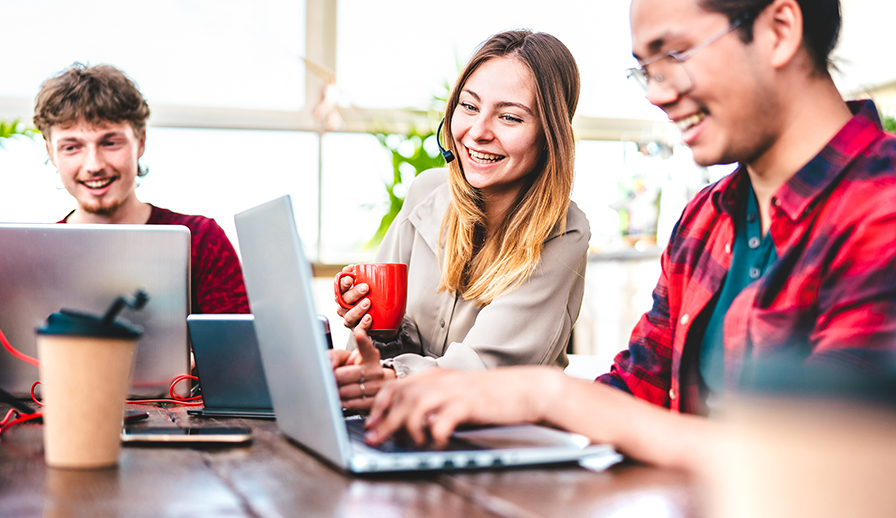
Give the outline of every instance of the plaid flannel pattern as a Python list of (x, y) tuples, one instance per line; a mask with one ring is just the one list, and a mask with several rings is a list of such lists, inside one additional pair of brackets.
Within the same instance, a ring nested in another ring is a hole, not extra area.
[[(876, 108), (870, 100), (848, 103), (854, 115), (826, 147), (782, 186), (772, 199), (770, 232), (779, 258), (766, 275), (747, 287), (733, 302), (725, 322), (726, 385), (735, 389), (745, 358), (772, 358), (776, 354), (798, 354), (808, 362), (830, 363), (859, 370), (871, 367), (896, 347), (896, 137), (883, 133)], [(699, 391), (695, 344), (685, 347), (691, 324), (720, 289), (731, 262), (737, 205), (745, 202), (749, 183), (743, 165), (734, 173), (703, 189), (687, 206), (662, 257), (662, 274), (653, 293), (653, 306), (635, 326), (628, 349), (618, 354), (609, 373), (596, 379), (655, 404), (683, 412), (699, 412), (702, 407)]]

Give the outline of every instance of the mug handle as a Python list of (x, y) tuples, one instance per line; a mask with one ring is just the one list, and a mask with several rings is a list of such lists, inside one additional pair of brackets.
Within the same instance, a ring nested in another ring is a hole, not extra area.
[(355, 274), (348, 272), (339, 272), (334, 281), (334, 287), (336, 302), (342, 307), (348, 310), (354, 309), (354, 306), (349, 304), (344, 301), (340, 287), (341, 279), (345, 277), (351, 277), (354, 282), (355, 278)]

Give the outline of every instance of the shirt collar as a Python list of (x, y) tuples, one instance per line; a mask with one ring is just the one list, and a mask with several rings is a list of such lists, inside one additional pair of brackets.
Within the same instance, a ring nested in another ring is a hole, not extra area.
[[(844, 173), (851, 162), (869, 145), (880, 136), (882, 129), (876, 106), (871, 100), (846, 102), (853, 115), (847, 123), (817, 155), (798, 171), (776, 192), (774, 198), (789, 218), (795, 221), (814, 204), (816, 198)], [(713, 187), (712, 196), (713, 205), (717, 212), (724, 212), (733, 217), (738, 200), (744, 200), (743, 189), (749, 187), (749, 183), (745, 167), (742, 163), (736, 172), (722, 179)]]
[(854, 115), (847, 123), (821, 151), (782, 186), (774, 196), (781, 209), (787, 214), (790, 219), (795, 221), (814, 205), (815, 201), (829, 186), (843, 175), (848, 167), (859, 154), (881, 135), (882, 129), (876, 106), (869, 100), (851, 101), (846, 104)]

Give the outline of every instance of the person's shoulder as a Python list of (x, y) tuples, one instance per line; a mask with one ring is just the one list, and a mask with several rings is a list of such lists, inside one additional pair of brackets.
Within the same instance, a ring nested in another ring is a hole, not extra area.
[(199, 215), (184, 214), (151, 205), (152, 211), (147, 224), (170, 225), (183, 225), (188, 227), (195, 233), (198, 231), (206, 231), (220, 228), (214, 219)]
[(875, 174), (882, 174), (890, 176), (896, 176), (896, 136), (885, 131), (881, 131), (879, 137), (874, 140), (862, 153), (869, 164), (861, 167), (865, 171)]
[(415, 205), (442, 188), (447, 192), (448, 184), (448, 168), (434, 168), (422, 172), (416, 176), (409, 187), (405, 202)]
[(571, 230), (581, 230), (590, 232), (590, 224), (584, 212), (579, 208), (575, 202), (571, 200), (567, 209), (566, 224), (567, 232)]

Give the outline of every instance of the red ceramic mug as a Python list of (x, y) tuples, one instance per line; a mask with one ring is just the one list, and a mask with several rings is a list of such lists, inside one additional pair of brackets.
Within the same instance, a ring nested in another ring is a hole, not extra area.
[(341, 307), (350, 310), (355, 308), (343, 299), (340, 287), (341, 282), (344, 277), (351, 277), (354, 285), (365, 283), (369, 288), (366, 297), (372, 303), (368, 313), (373, 319), (369, 332), (393, 332), (399, 330), (406, 309), (407, 297), (407, 264), (397, 263), (351, 264), (349, 271), (340, 272), (335, 278), (334, 285), (336, 300)]

